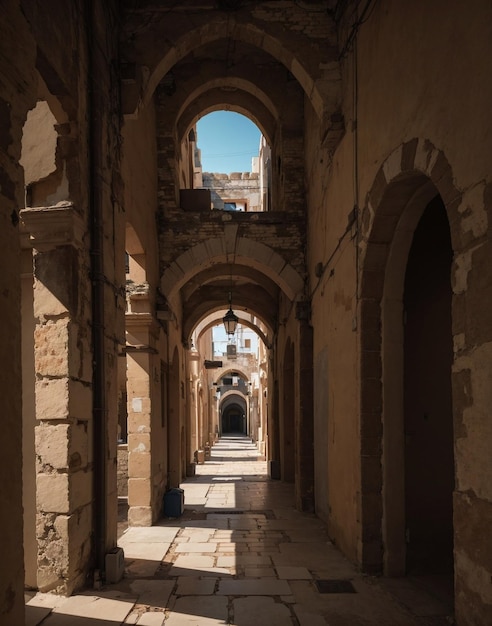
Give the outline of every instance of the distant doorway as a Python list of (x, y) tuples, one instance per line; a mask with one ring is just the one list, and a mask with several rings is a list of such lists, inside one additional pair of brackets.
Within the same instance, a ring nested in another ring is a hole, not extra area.
[(246, 421), (244, 412), (239, 405), (231, 405), (224, 409), (221, 422), (222, 428), (222, 434), (229, 434), (233, 433), (246, 434)]
[(406, 568), (407, 574), (453, 574), (453, 522), (452, 497), (454, 486), (453, 424), (451, 388), (451, 370), (453, 354), (451, 319), (451, 303), (452, 293), (450, 280), (452, 253), (449, 225), (443, 201), (438, 195), (427, 206), (416, 228), (409, 254), (405, 278), (403, 303), (404, 311), (404, 436)]

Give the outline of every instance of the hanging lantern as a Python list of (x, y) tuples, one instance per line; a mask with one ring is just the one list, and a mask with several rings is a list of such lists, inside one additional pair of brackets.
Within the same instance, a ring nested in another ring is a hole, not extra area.
[(223, 323), (227, 334), (232, 335), (235, 333), (238, 322), (238, 317), (234, 313), (230, 307), (226, 314), (223, 318)]

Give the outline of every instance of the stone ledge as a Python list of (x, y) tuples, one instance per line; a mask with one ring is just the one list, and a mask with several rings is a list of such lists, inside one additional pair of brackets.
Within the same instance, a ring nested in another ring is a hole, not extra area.
[(81, 248), (86, 227), (80, 215), (76, 211), (72, 202), (61, 202), (54, 206), (25, 208), (20, 211), (20, 220), (21, 246), (26, 249), (31, 248), (42, 251), (46, 251), (61, 245), (75, 245)]

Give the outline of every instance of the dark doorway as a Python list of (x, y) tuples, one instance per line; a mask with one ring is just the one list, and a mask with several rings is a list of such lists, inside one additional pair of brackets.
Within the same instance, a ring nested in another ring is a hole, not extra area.
[(246, 421), (244, 412), (240, 406), (236, 405), (226, 407), (222, 414), (222, 434), (235, 433), (246, 434)]
[(453, 540), (452, 497), (454, 485), (453, 421), (452, 417), (451, 372), (453, 351), (451, 321), (451, 303), (452, 293), (450, 279), (452, 251), (448, 219), (442, 200), (438, 195), (428, 205), (416, 229), (409, 255), (405, 279), (404, 304), (404, 400), (405, 464), (406, 566), (408, 574), (453, 574)]

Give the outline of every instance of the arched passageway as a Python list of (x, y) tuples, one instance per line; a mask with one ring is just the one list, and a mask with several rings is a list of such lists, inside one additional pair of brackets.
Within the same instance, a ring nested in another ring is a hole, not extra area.
[[(237, 428), (241, 402), (220, 414), (221, 396), (207, 370), (219, 366), (207, 331), (196, 343), (197, 328), (223, 316), (231, 291), (237, 316), (264, 338), (262, 361), (246, 402), (247, 439), (261, 438), (266, 461), (280, 469), (274, 491), (292, 490), (297, 510), (314, 509), (327, 527), (323, 550), (331, 539), (361, 570), (391, 575), (455, 571), (456, 622), (461, 626), (490, 622), (492, 562), (486, 541), (491, 524), (492, 289), (490, 80), (492, 5), (484, 1), (470, 8), (462, 3), (427, 3), (425, 18), (408, 3), (390, 2), (197, 0), (52, 3), (49, 15), (38, 0), (9, 0), (3, 3), (0, 107), (1, 343), (3, 423), (1, 503), (8, 512), (0, 521), (7, 567), (0, 570), (0, 621), (23, 624), (23, 584), (68, 595), (87, 584), (111, 582), (106, 557), (123, 556), (116, 546), (118, 416), (123, 437), (127, 394), (132, 526), (154, 524), (160, 515), (165, 487), (177, 487), (193, 469), (194, 452), (211, 448), (223, 427)], [(271, 192), (266, 211), (232, 211), (195, 199), (205, 191), (196, 181), (194, 126), (201, 115), (223, 108), (246, 114), (263, 132), (270, 149)], [(267, 557), (277, 579), (268, 604), (279, 610), (277, 597), (291, 598), (292, 558), (309, 552), (305, 528)], [(47, 107), (51, 109), (48, 141), (36, 123), (33, 129), (50, 167), (37, 179), (30, 178), (22, 153), (22, 131), (28, 111)], [(235, 592), (252, 571), (231, 568), (211, 591), (225, 621), (244, 605)], [(145, 255), (145, 276), (136, 292), (124, 272), (125, 224), (134, 226)], [(311, 621), (311, 615), (290, 603), (277, 623)], [(244, 486), (240, 502), (258, 507), (266, 488)], [(266, 527), (276, 514), (278, 499), (270, 509), (241, 522)], [(324, 571), (317, 553), (295, 576)], [(187, 607), (178, 581), (176, 605), (183, 615)], [(217, 562), (202, 554), (201, 566), (221, 570)], [(154, 574), (170, 564), (161, 553)], [(400, 623), (380, 611), (375, 620)], [(287, 527), (296, 514), (288, 501)], [(128, 301), (134, 318), (129, 332)], [(33, 318), (21, 328), (23, 314)]]

